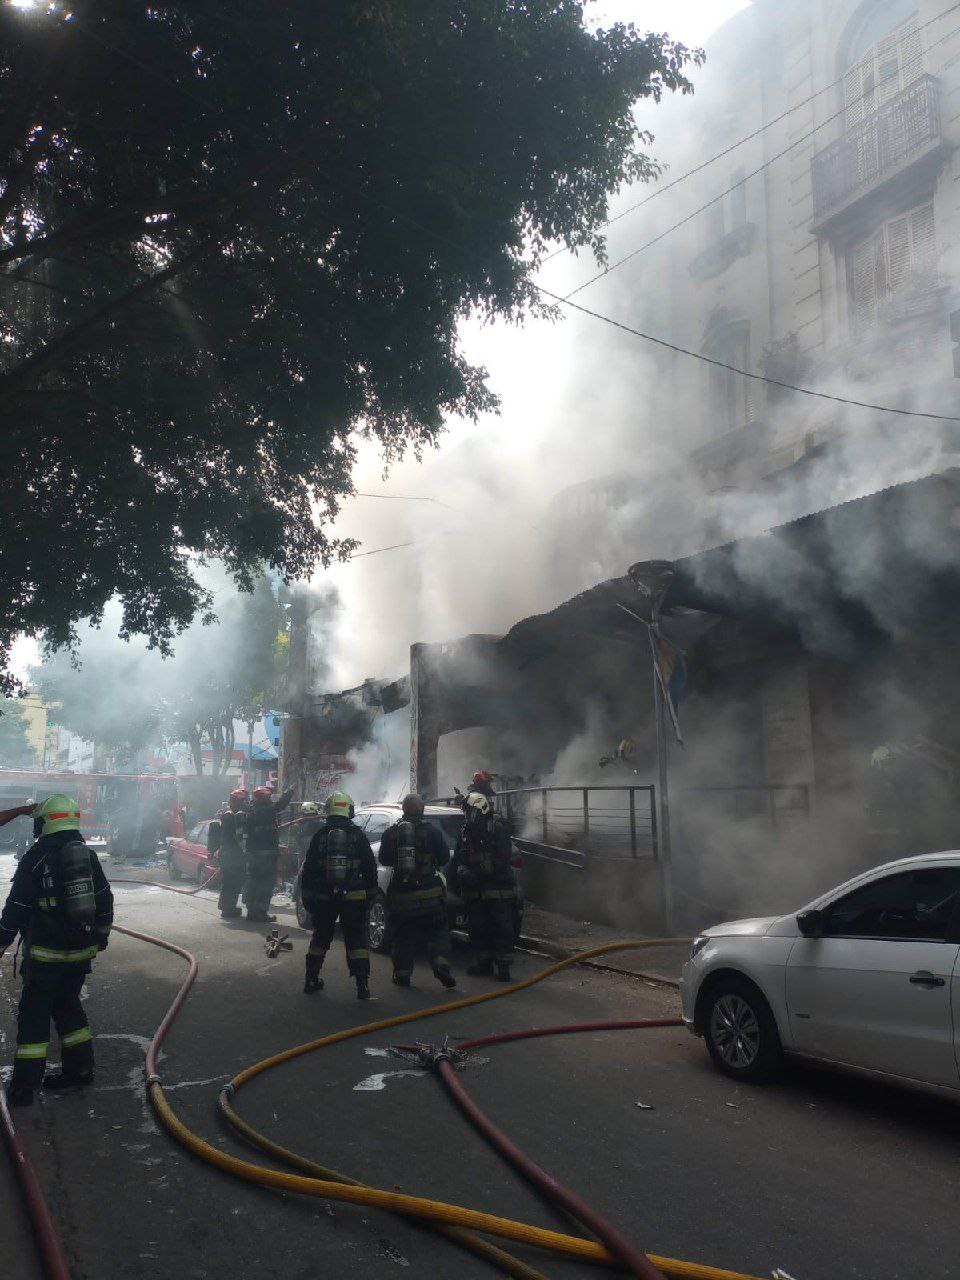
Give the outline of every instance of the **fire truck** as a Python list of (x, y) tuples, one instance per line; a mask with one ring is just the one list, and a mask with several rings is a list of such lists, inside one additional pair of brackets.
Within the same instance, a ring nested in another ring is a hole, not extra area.
[[(116, 859), (151, 856), (164, 836), (184, 833), (175, 775), (148, 775), (33, 771), (0, 769), (0, 810), (43, 799), (52, 794), (65, 794), (78, 801), (81, 809), (81, 830), (84, 838), (96, 848), (109, 852)], [(0, 828), (0, 853), (13, 851), (18, 859), (33, 841), (32, 821), (24, 816)]]

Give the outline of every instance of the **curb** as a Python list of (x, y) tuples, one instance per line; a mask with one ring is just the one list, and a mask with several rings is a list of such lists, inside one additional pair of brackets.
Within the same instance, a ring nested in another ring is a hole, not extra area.
[[(673, 990), (678, 990), (680, 986), (679, 980), (660, 974), (624, 968), (616, 965), (593, 960), (580, 961), (581, 966), (641, 980)], [(552, 941), (527, 935), (521, 935), (518, 940), (518, 949), (560, 960), (569, 959), (577, 953)]]

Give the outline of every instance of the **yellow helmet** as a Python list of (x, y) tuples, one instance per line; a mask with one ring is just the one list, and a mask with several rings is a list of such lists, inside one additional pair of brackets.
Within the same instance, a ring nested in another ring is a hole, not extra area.
[(79, 802), (62, 793), (58, 793), (48, 797), (35, 807), (32, 815), (34, 820), (42, 823), (41, 834), (46, 835), (62, 830), (80, 829), (81, 815)]
[(334, 791), (327, 799), (325, 803), (326, 812), (328, 816), (335, 816), (352, 819), (354, 815), (354, 803), (351, 797), (343, 791)]

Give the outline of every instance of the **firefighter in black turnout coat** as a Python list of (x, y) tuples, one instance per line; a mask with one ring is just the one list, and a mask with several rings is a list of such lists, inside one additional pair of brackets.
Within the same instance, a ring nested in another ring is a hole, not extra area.
[(332, 941), (336, 922), (340, 920), (349, 971), (356, 981), (358, 999), (368, 1000), (370, 966), (367, 933), (367, 903), (377, 890), (376, 862), (367, 837), (353, 822), (354, 806), (350, 796), (338, 790), (326, 801), (327, 824), (312, 838), (306, 854), (301, 876), (301, 899), (306, 910), (310, 913), (314, 927), (306, 959), (304, 992), (310, 994), (324, 988), (320, 972)]
[[(12, 1105), (29, 1105), (39, 1085), (51, 1088), (89, 1084), (93, 1079), (92, 1033), (79, 995), (94, 957), (106, 947), (113, 918), (113, 895), (96, 855), (84, 842), (79, 829), (80, 813), (77, 801), (57, 793), (32, 809), (36, 842), (20, 860), (0, 920), (0, 955), (20, 933), (24, 940), (23, 989), (18, 1008), (17, 1049), (7, 1097)], [(60, 1038), (62, 1071), (44, 1077), (51, 1017)]]
[(252, 803), (246, 811), (245, 822), (246, 878), (243, 898), (247, 908), (247, 919), (252, 922), (275, 922), (276, 918), (267, 912), (275, 888), (279, 855), (278, 821), (280, 812), (287, 806), (293, 794), (293, 787), (289, 788), (274, 802), (267, 787), (257, 787), (252, 794)]
[(445, 887), (440, 871), (450, 860), (449, 850), (440, 828), (424, 821), (424, 803), (420, 796), (411, 793), (402, 802), (403, 818), (383, 834), (379, 850), (379, 863), (394, 870), (387, 894), (392, 936), (393, 983), (403, 987), (409, 986), (418, 944), (424, 943), (435, 976), (448, 989), (457, 985), (450, 971), (450, 943)]
[(248, 794), (244, 788), (238, 788), (231, 792), (228, 798), (228, 809), (219, 815), (219, 842), (218, 846), (221, 883), (218, 905), (222, 919), (240, 918), (242, 912), (238, 905), (238, 899), (243, 887), (246, 870), (246, 858), (243, 843)]
[(480, 792), (471, 792), (464, 800), (466, 819), (458, 840), (452, 868), (455, 884), (466, 905), (470, 940), (476, 951), (476, 963), (466, 971), (473, 976), (492, 974), (495, 962), (498, 979), (509, 982), (514, 946), (514, 910), (516, 887), (511, 867), (512, 848), (508, 829), (503, 820), (494, 813), (489, 799)]

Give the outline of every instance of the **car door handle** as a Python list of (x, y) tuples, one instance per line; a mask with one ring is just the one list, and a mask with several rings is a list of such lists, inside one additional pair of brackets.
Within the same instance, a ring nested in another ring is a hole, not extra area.
[(921, 970), (911, 975), (909, 981), (911, 984), (928, 988), (943, 987), (946, 981), (943, 977), (939, 977), (928, 971)]

